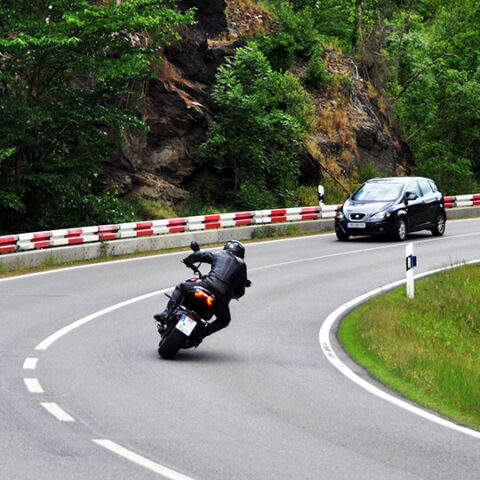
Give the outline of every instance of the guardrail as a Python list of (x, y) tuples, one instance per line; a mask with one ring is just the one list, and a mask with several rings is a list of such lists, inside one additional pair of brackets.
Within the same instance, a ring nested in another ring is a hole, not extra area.
[[(115, 224), (65, 229), (0, 236), (0, 254), (34, 250), (39, 249), (131, 238), (183, 232), (225, 228), (229, 227), (268, 224), (329, 218), (334, 218), (336, 210), (342, 205), (326, 205), (322, 204), (318, 206), (250, 211), (187, 217)], [(480, 206), (480, 194), (471, 194), (445, 197), (445, 208), (453, 208), (475, 206)]]
[(480, 206), (480, 194), (471, 194), (467, 195), (450, 196), (444, 197), (445, 208), (453, 208), (475, 206)]

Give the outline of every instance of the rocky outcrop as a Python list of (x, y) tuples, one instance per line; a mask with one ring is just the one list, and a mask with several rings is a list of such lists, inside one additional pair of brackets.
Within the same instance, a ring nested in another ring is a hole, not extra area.
[[(233, 0), (227, 0), (232, 18), (227, 20), (224, 0), (183, 0), (180, 4), (181, 8), (197, 7), (195, 27), (182, 30), (182, 40), (164, 49), (161, 63), (156, 67), (155, 78), (140, 86), (139, 114), (149, 127), (148, 131), (126, 131), (121, 140), (121, 151), (105, 165), (99, 181), (101, 187), (116, 186), (122, 195), (128, 197), (140, 196), (165, 199), (172, 202), (178, 202), (187, 196), (187, 185), (197, 173), (195, 158), (196, 149), (206, 138), (208, 128), (214, 118), (214, 106), (211, 97), (216, 72), (227, 56), (235, 54), (235, 49), (245, 44), (243, 40), (224, 41), (211, 41), (208, 36), (226, 32), (224, 38), (237, 38), (242, 33), (258, 28), (266, 28), (271, 24), (265, 12), (258, 12), (248, 3), (248, 14), (242, 15), (241, 6)], [(316, 109), (317, 127), (305, 145), (302, 155), (302, 181), (315, 184), (327, 173), (341, 177), (352, 175), (360, 166), (372, 163), (380, 172), (393, 175), (407, 172), (414, 159), (407, 145), (401, 140), (385, 102), (375, 89), (363, 78), (361, 65), (333, 50), (325, 50), (325, 59), (328, 71), (336, 82), (333, 88), (309, 90)], [(306, 65), (294, 67), (293, 72), (303, 79)], [(342, 77), (351, 81), (342, 83)]]
[(197, 7), (197, 25), (183, 32), (182, 40), (173, 44), (164, 50), (161, 63), (156, 67), (155, 78), (141, 86), (142, 94), (137, 106), (139, 114), (148, 126), (148, 131), (133, 130), (126, 132), (121, 140), (121, 151), (105, 165), (99, 181), (102, 187), (115, 185), (121, 195), (131, 197), (139, 195), (160, 198), (175, 202), (185, 197), (187, 193), (184, 188), (185, 180), (192, 176), (197, 168), (194, 161), (196, 148), (205, 140), (208, 127), (213, 119), (213, 104), (210, 96), (218, 66), (244, 42), (240, 40), (209, 46), (207, 33), (216, 33), (226, 29), (225, 4), (220, 0), (205, 0), (201, 2), (185, 1), (181, 3), (182, 8)]
[[(401, 137), (386, 99), (366, 80), (368, 76), (361, 64), (333, 49), (325, 49), (324, 56), (329, 76), (328, 87), (310, 88), (309, 92), (315, 104), (315, 113), (318, 120), (316, 129), (306, 144), (303, 165), (303, 180), (307, 181), (312, 178), (320, 178), (326, 175), (331, 176), (338, 181), (353, 175), (363, 166), (371, 165), (382, 175), (404, 175), (408, 173), (414, 161), (413, 153)], [(296, 67), (296, 74), (302, 78), (305, 73), (305, 65)]]

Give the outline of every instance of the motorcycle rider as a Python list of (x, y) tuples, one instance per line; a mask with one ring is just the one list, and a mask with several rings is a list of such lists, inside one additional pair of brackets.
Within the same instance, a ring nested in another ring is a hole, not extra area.
[(216, 298), (215, 321), (206, 326), (202, 338), (198, 339), (197, 346), (203, 338), (228, 326), (231, 319), (229, 303), (232, 298), (238, 299), (244, 295), (245, 287), (249, 287), (252, 283), (247, 278), (247, 267), (244, 261), (245, 251), (244, 245), (236, 240), (230, 240), (225, 245), (223, 249), (217, 252), (196, 251), (182, 260), (188, 267), (198, 262), (211, 264), (211, 271), (199, 281), (185, 281), (176, 286), (164, 311), (154, 315), (160, 333), (166, 322), (173, 311), (181, 302), (185, 293), (194, 286), (201, 286), (212, 292)]

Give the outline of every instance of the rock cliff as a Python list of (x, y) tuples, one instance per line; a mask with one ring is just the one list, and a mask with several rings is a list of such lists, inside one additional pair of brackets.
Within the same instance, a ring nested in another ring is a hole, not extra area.
[[(163, 61), (156, 67), (155, 78), (139, 87), (141, 92), (137, 111), (149, 127), (148, 131), (128, 131), (122, 136), (121, 149), (104, 168), (99, 178), (101, 186), (116, 186), (122, 196), (132, 197), (139, 196), (164, 199), (176, 203), (188, 195), (188, 185), (197, 173), (194, 157), (196, 148), (205, 140), (208, 128), (214, 119), (215, 109), (211, 96), (216, 70), (226, 56), (235, 54), (235, 49), (245, 44), (242, 34), (270, 27), (264, 12), (258, 11), (251, 5), (243, 7), (233, 0), (228, 0), (228, 16), (225, 0), (184, 0), (179, 4), (183, 8), (197, 7), (196, 25), (181, 32), (182, 40), (174, 43), (162, 52)], [(351, 78), (347, 85), (324, 91), (310, 90), (318, 119), (313, 135), (306, 141), (303, 155), (302, 181), (315, 184), (325, 175), (340, 177), (351, 175), (359, 166), (371, 163), (381, 172), (389, 174), (403, 174), (414, 159), (408, 147), (400, 138), (385, 101), (367, 81), (368, 73), (354, 61), (333, 50), (325, 50), (325, 59), (329, 73)], [(302, 77), (306, 68), (300, 64), (293, 68), (293, 73)], [(214, 37), (233, 40), (210, 40)]]

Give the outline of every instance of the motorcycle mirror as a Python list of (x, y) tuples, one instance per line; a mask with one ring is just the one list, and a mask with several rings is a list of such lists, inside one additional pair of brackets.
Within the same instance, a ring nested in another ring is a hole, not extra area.
[(190, 245), (190, 248), (195, 252), (199, 251), (200, 249), (200, 248), (197, 242), (196, 241), (192, 241)]

